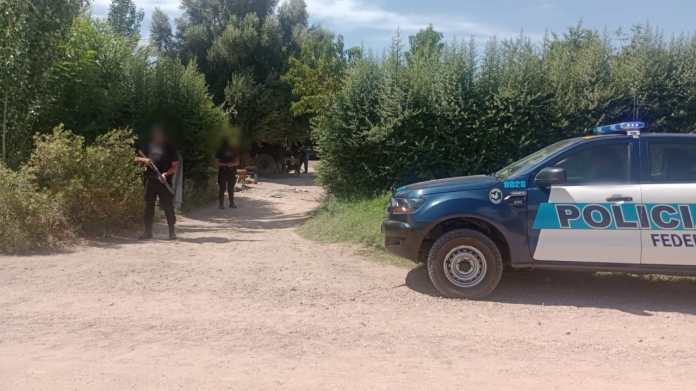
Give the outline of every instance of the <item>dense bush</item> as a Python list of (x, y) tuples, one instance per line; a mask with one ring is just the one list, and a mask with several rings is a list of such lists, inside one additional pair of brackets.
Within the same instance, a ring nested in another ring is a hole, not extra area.
[(177, 144), (185, 162), (185, 176), (199, 184), (205, 184), (214, 147), (213, 140), (218, 140), (221, 133), (228, 129), (228, 114), (220, 107), (214, 104), (209, 94), (205, 78), (198, 70), (195, 63), (184, 65), (179, 59), (168, 56), (157, 57), (150, 49), (144, 48), (134, 50), (130, 40), (112, 31), (109, 24), (83, 17), (76, 17), (66, 39), (61, 46), (63, 55), (49, 71), (49, 83), (50, 97), (40, 111), (37, 130), (49, 130), (61, 123), (89, 142), (94, 142), (106, 129), (131, 128), (142, 139), (146, 138), (153, 124), (164, 124)]
[(47, 81), (49, 70), (62, 56), (62, 43), (68, 33), (73, 19), (80, 13), (89, 2), (85, 0), (44, 0), (38, 1), (16, 0), (1, 0), (0, 5), (0, 99), (2, 109), (0, 115), (2, 147), (0, 153), (5, 163), (15, 167), (26, 158), (31, 150), (31, 141), (37, 118), (52, 96)]
[(135, 139), (131, 132), (123, 130), (115, 130), (98, 137), (94, 143), (88, 145), (83, 138), (59, 127), (51, 135), (43, 135), (35, 137), (35, 148), (30, 159), (23, 170), (36, 185), (41, 193), (56, 201), (59, 205), (74, 231), (90, 235), (101, 235), (131, 224), (142, 215), (143, 204), (142, 181), (139, 169), (133, 162)]
[(0, 252), (18, 252), (53, 247), (77, 235), (95, 236), (107, 234), (131, 225), (142, 216), (143, 204), (143, 191), (141, 170), (133, 162), (135, 136), (128, 130), (114, 130), (97, 137), (93, 143), (86, 143), (83, 137), (66, 130), (62, 126), (57, 128), (51, 134), (35, 136), (35, 147), (28, 162), (18, 170), (12, 170), (0, 164)]
[(0, 252), (11, 253), (53, 247), (66, 240), (72, 238), (72, 228), (65, 217), (60, 204), (56, 199), (41, 191), (28, 174), (11, 170), (0, 163)]
[(61, 45), (63, 56), (50, 70), (49, 85), (51, 100), (40, 112), (38, 129), (50, 131), (53, 127), (62, 124), (91, 141), (108, 129), (124, 126), (131, 126), (135, 108), (132, 103), (133, 97), (133, 78), (131, 70), (135, 65), (135, 57), (128, 41), (112, 32), (108, 24), (91, 20), (85, 17), (77, 17), (73, 22), (67, 38)]
[(186, 62), (193, 60), (205, 76), (213, 99), (218, 104), (224, 104), (228, 110), (230, 122), (240, 131), (240, 141), (246, 146), (251, 146), (255, 140), (279, 144), (306, 139), (309, 134), (307, 125), (290, 115), (290, 85), (280, 77), (286, 72), (290, 55), (297, 54), (301, 32), (307, 29), (308, 19), (305, 2), (301, 0), (287, 0), (280, 3), (276, 0), (241, 1), (237, 0), (188, 0), (181, 3), (182, 15), (176, 19), (175, 45), (177, 54)]
[(631, 120), (636, 116), (647, 123), (650, 131), (686, 132), (696, 129), (696, 36), (667, 39), (650, 27), (638, 26), (629, 33), (609, 36), (575, 26), (562, 36), (550, 35), (538, 44), (525, 37), (501, 41), (491, 39), (481, 51), (473, 42), (444, 44), (441, 35), (429, 27), (412, 37), (410, 50), (405, 52), (398, 37), (387, 55), (380, 60), (369, 56), (353, 60), (329, 110), (313, 121), (323, 163), (319, 170), (321, 182), (335, 194), (380, 194), (394, 185), (441, 177), (491, 172), (520, 157), (559, 139), (583, 134), (599, 124)]

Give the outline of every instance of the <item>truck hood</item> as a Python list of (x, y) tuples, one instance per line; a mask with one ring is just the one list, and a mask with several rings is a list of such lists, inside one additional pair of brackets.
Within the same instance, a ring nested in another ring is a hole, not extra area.
[(471, 176), (447, 178), (440, 179), (411, 184), (397, 189), (397, 195), (411, 193), (414, 195), (422, 195), (469, 190), (483, 189), (494, 185), (498, 181), (495, 177), (483, 175)]

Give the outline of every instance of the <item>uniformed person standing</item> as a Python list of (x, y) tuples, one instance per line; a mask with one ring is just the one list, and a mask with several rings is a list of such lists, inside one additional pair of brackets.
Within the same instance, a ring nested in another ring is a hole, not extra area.
[(227, 191), (229, 199), (229, 208), (237, 208), (234, 201), (234, 196), (236, 181), (237, 168), (239, 164), (239, 157), (236, 151), (231, 145), (228, 139), (223, 139), (222, 144), (216, 155), (218, 170), (219, 200), (219, 208), (224, 209), (225, 192)]
[(172, 177), (176, 173), (178, 162), (178, 154), (173, 144), (169, 142), (163, 129), (159, 126), (153, 128), (150, 141), (143, 146), (135, 161), (148, 167), (144, 174), (145, 198), (145, 204), (144, 217), (145, 231), (140, 240), (147, 240), (153, 237), (152, 231), (154, 218), (155, 205), (157, 198), (165, 214), (169, 230), (169, 240), (176, 240), (175, 225), (176, 221), (173, 202), (174, 198), (172, 183)]
[(308, 140), (304, 145), (302, 149), (303, 155), (302, 154), (303, 159), (304, 171), (305, 174), (308, 174), (309, 161), (312, 150), (311, 144)]

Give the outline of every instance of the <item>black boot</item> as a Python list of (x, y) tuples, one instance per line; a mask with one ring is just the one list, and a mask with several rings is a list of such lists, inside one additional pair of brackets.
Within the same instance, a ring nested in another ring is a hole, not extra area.
[(237, 207), (234, 201), (234, 199), (230, 199), (230, 203), (229, 207), (232, 209), (236, 209)]
[(175, 231), (175, 230), (174, 226), (169, 226), (169, 240), (176, 240), (177, 238)]
[(141, 235), (138, 239), (139, 240), (143, 241), (152, 239), (153, 237), (152, 232), (148, 231), (147, 231)]

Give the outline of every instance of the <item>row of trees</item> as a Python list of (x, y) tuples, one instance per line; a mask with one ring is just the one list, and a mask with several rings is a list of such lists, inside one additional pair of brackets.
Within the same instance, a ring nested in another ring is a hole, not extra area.
[(144, 46), (139, 35), (143, 14), (132, 0), (113, 0), (106, 20), (90, 18), (87, 0), (0, 0), (0, 106), (4, 160), (15, 166), (28, 158), (33, 132), (48, 130), (61, 123), (90, 141), (112, 128), (130, 128), (142, 136), (153, 122), (166, 122), (183, 148), (189, 173), (203, 182), (206, 177), (213, 144), (230, 126), (241, 135), (243, 146), (258, 140), (284, 144), (307, 139), (310, 128), (323, 160), (319, 177), (330, 191), (340, 194), (370, 194), (382, 192), (392, 185), (430, 178), (493, 171), (506, 163), (558, 139), (580, 134), (599, 124), (633, 119), (636, 115), (655, 131), (689, 131), (696, 128), (696, 39), (693, 35), (668, 38), (649, 26), (638, 26), (630, 31), (608, 34), (576, 26), (561, 35), (550, 34), (539, 43), (523, 36), (506, 40), (447, 42), (431, 25), (403, 42), (399, 34), (384, 55), (365, 54), (361, 48), (345, 48), (341, 37), (321, 27), (309, 26), (304, 0), (247, 0), (181, 0), (182, 16), (173, 23), (160, 9), (153, 12), (149, 43)]
[(16, 168), (30, 156), (34, 132), (49, 132), (56, 126), (63, 124), (90, 142), (114, 128), (130, 128), (143, 137), (155, 123), (165, 123), (179, 144), (185, 157), (188, 177), (201, 183), (207, 178), (213, 140), (229, 127), (225, 110), (214, 103), (209, 93), (205, 77), (198, 69), (195, 60), (185, 63), (175, 56), (161, 55), (160, 51), (139, 45), (139, 35), (143, 14), (131, 0), (113, 0), (107, 19), (101, 20), (91, 18), (88, 3), (82, 0), (1, 0), (0, 13), (11, 18), (1, 18), (5, 33), (0, 44), (3, 64), (1, 78), (4, 109), (3, 114), (3, 161)]
[(491, 39), (482, 48), (474, 42), (444, 42), (441, 34), (430, 26), (410, 38), (407, 49), (398, 35), (384, 57), (362, 56), (359, 52), (335, 50), (335, 41), (324, 39), (320, 50), (306, 42), (299, 58), (291, 60), (290, 78), (297, 96), (293, 108), (311, 115), (315, 138), (321, 150), (320, 179), (329, 190), (340, 195), (381, 193), (394, 185), (441, 177), (491, 172), (520, 157), (559, 139), (585, 134), (593, 126), (638, 118), (648, 123), (650, 131), (688, 132), (696, 129), (696, 36), (665, 37), (651, 26), (638, 26), (626, 33), (607, 34), (577, 26), (562, 35), (550, 34), (540, 43), (523, 36), (506, 40)]
[(0, 72), (0, 78), (2, 109), (2, 153), (3, 161), (16, 162), (26, 156), (31, 142), (31, 133), (29, 129), (33, 128), (39, 112), (49, 99), (46, 95), (46, 86), (48, 78), (48, 71), (61, 56), (60, 46), (71, 27), (73, 18), (86, 6), (84, 0), (39, 0), (35, 1), (17, 0), (1, 0), (0, 5)]
[[(328, 32), (310, 28), (304, 0), (289, 0), (278, 6), (277, 0), (182, 0), (181, 7), (184, 14), (173, 23), (169, 16), (157, 8), (153, 13), (149, 42), (143, 43), (140, 32), (144, 15), (133, 0), (112, 0), (107, 17), (101, 20), (91, 17), (89, 0), (0, 0), (1, 27), (0, 50), (2, 57), (0, 105), (2, 109), (3, 161), (15, 167), (28, 158), (34, 132), (48, 132), (60, 123), (90, 141), (113, 128), (130, 128), (143, 137), (154, 122), (165, 122), (182, 148), (187, 161), (188, 176), (204, 181), (212, 154), (211, 149), (222, 131), (240, 135), (242, 145), (249, 147), (255, 140), (285, 145), (309, 138), (308, 115), (301, 109), (291, 110), (293, 82), (303, 82), (288, 76), (293, 58), (300, 57), (308, 37), (332, 36)], [(334, 54), (343, 56), (343, 47), (340, 43)]]
[(289, 68), (289, 59), (298, 54), (304, 36), (308, 30), (308, 14), (303, 0), (289, 0), (278, 6), (277, 0), (183, 0), (181, 6), (184, 14), (176, 21), (176, 34), (165, 15), (160, 11), (154, 12), (151, 36), (151, 45), (167, 55), (181, 58), (185, 63), (195, 62), (208, 81), (210, 93), (216, 104), (220, 104), (227, 110), (231, 124), (238, 130), (242, 137), (241, 143), (247, 147), (253, 141), (287, 143), (308, 138), (308, 128), (304, 120), (290, 114), (291, 85), (282, 78)]

